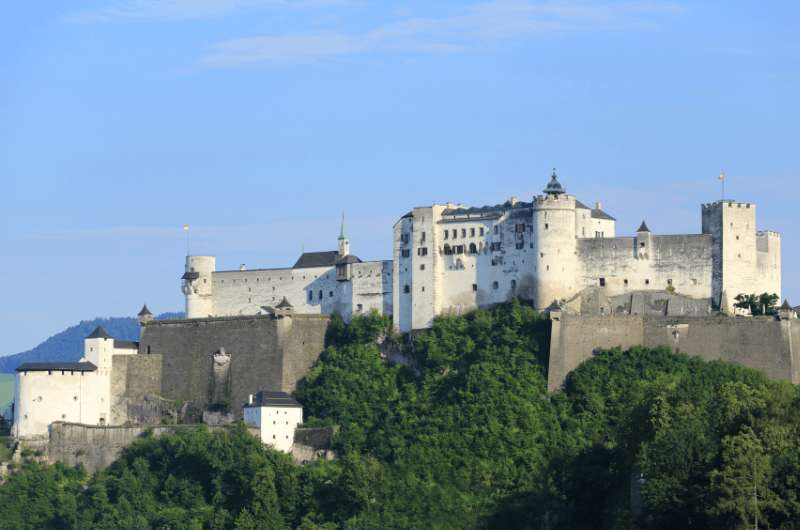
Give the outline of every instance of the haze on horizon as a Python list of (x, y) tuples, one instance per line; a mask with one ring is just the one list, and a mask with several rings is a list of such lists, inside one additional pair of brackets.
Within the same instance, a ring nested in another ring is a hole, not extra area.
[(728, 198), (757, 202), (759, 228), (781, 231), (783, 238), (783, 295), (800, 305), (800, 280), (790, 265), (800, 259), (800, 236), (795, 228), (800, 169), (797, 153), (800, 81), (800, 5), (794, 2), (719, 2), (519, 0), (371, 3), (354, 0), (65, 0), (8, 5), (0, 22), (0, 183), (0, 269), (4, 306), (0, 313), (0, 354), (18, 353), (84, 318), (134, 315), (145, 301), (155, 313), (183, 309), (180, 281), (186, 249), (182, 224), (191, 224), (191, 252), (217, 255), (219, 268), (289, 266), (301, 251), (335, 249), (340, 214), (344, 210), (353, 253), (367, 259), (391, 258), (391, 224), (413, 206), (450, 201), (473, 205), (499, 203), (514, 195), (526, 200), (543, 188), (554, 166), (565, 188), (587, 204), (598, 200), (618, 221), (618, 235), (632, 234), (643, 218), (654, 233), (700, 232), (700, 205), (720, 198), (719, 172), (726, 171)]

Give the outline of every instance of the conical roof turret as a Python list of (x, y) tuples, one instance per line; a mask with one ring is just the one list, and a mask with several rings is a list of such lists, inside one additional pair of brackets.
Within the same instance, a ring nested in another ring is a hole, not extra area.
[(650, 232), (650, 230), (646, 224), (647, 223), (643, 220), (640, 226), (637, 231), (637, 232), (641, 233), (642, 232)]
[(152, 314), (148, 308), (146, 304), (145, 303), (137, 316), (141, 317), (146, 316), (152, 316)]
[(92, 333), (85, 338), (90, 339), (94, 339), (99, 338), (108, 339), (112, 339), (112, 338), (101, 325), (98, 325)]

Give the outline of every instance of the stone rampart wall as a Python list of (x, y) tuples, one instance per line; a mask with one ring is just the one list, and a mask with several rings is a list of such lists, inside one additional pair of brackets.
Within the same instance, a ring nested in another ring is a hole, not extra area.
[(749, 318), (718, 315), (703, 317), (659, 317), (635, 315), (593, 316), (581, 316), (556, 312), (551, 315), (552, 334), (548, 374), (548, 390), (553, 391), (561, 387), (569, 373), (591, 357), (595, 351), (618, 346), (624, 348), (639, 345), (648, 347), (667, 346), (677, 351), (708, 360), (720, 360), (739, 364), (763, 371), (769, 378), (786, 380), (796, 384), (800, 383), (800, 369), (797, 349), (800, 344), (800, 320), (780, 321), (771, 317)]

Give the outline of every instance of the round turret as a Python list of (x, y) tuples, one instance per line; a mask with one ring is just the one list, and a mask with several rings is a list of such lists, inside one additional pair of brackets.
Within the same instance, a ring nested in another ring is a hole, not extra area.
[(212, 275), (215, 270), (215, 256), (186, 256), (185, 272), (181, 279), (183, 280), (183, 292), (186, 298), (186, 318), (206, 318), (213, 315), (213, 290)]
[(534, 198), (532, 218), (535, 277), (534, 302), (535, 307), (542, 309), (556, 301), (568, 298), (576, 292), (577, 263), (576, 252), (576, 202), (574, 196), (568, 195), (558, 181), (555, 170), (543, 194)]

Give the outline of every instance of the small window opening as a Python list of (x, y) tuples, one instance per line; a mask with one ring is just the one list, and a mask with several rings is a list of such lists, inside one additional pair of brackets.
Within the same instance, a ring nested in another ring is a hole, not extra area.
[(599, 278), (599, 283), (600, 287), (605, 287), (606, 285), (606, 280), (604, 277), (600, 277), (602, 278)]

